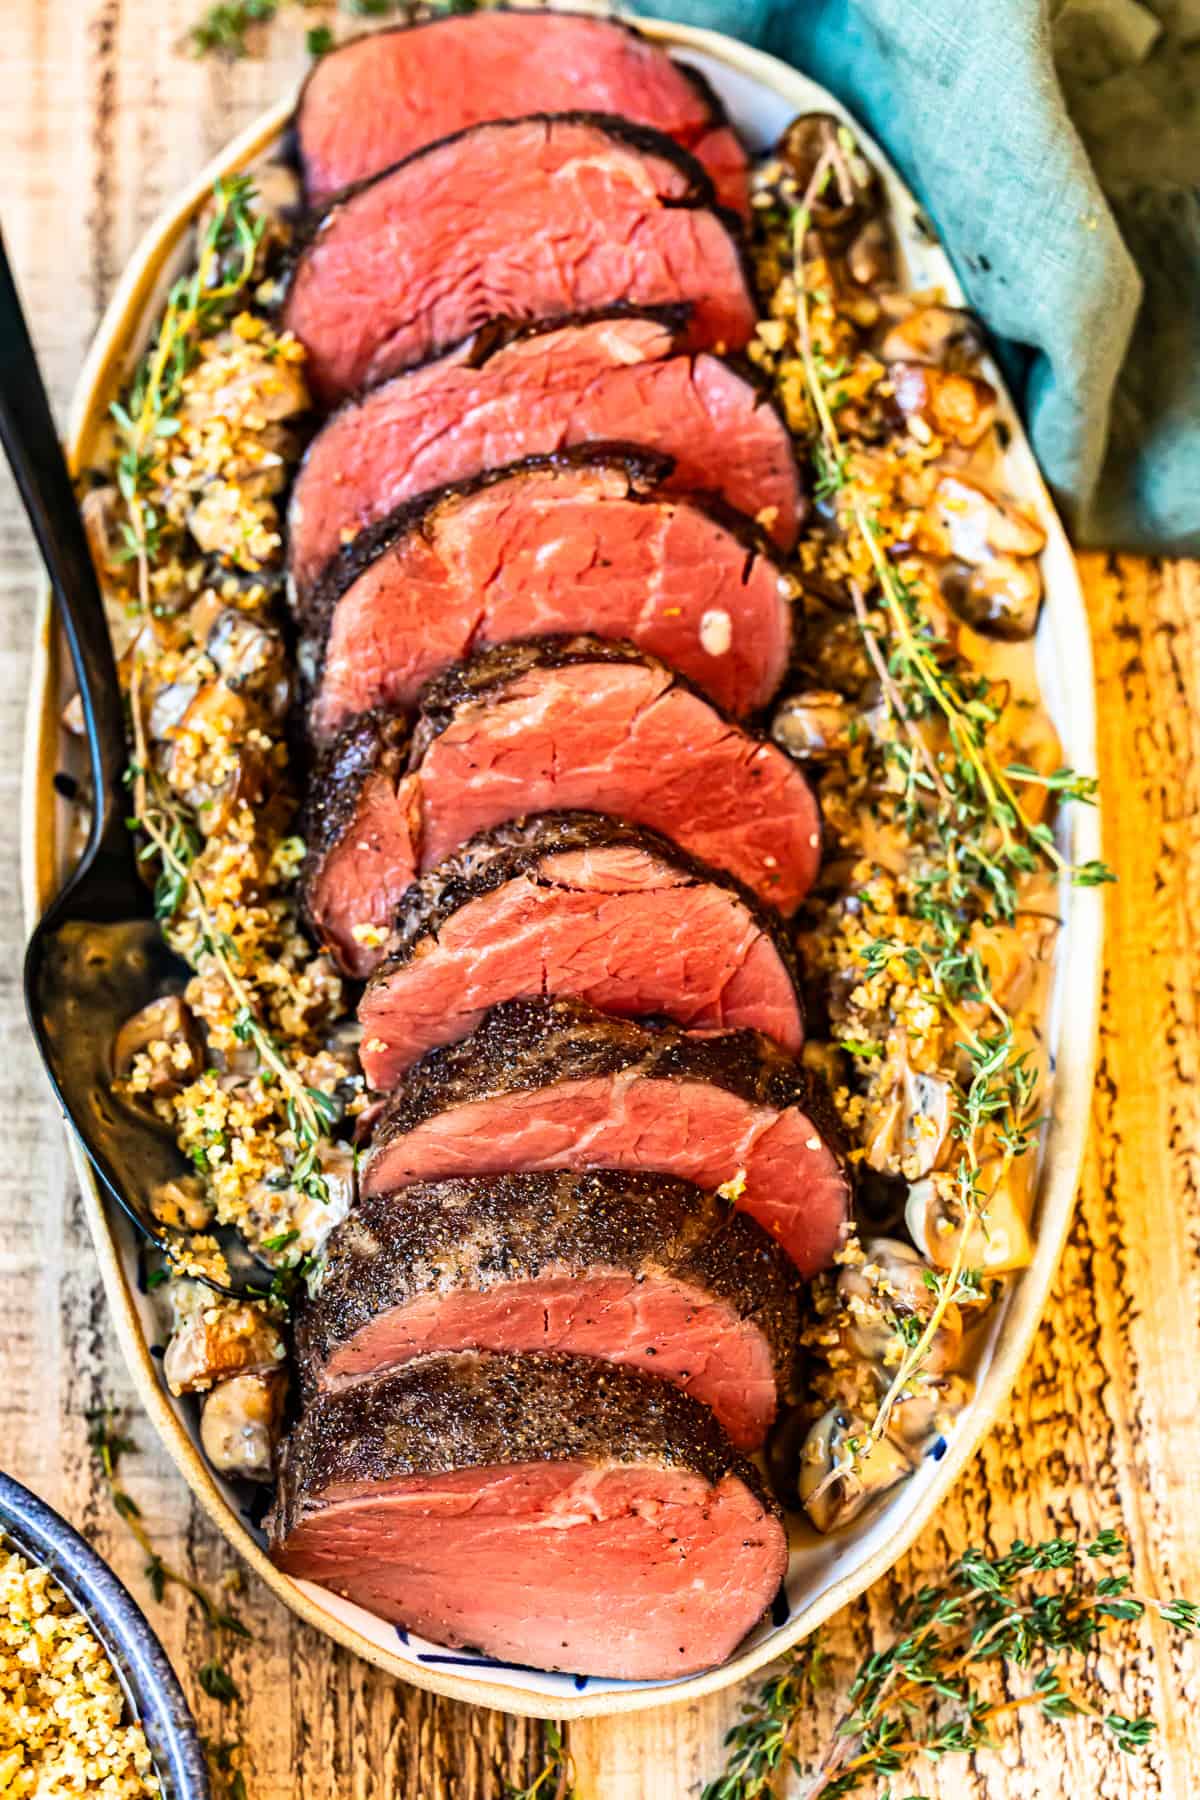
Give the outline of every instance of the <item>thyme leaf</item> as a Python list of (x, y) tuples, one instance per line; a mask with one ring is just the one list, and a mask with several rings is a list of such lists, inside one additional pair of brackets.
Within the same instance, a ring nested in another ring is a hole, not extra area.
[[(1191, 1601), (1134, 1596), (1127, 1571), (1105, 1573), (1126, 1556), (1124, 1540), (1110, 1531), (1088, 1542), (1061, 1535), (1032, 1544), (1017, 1540), (999, 1557), (971, 1548), (952, 1564), (944, 1582), (921, 1588), (899, 1607), (897, 1636), (887, 1648), (866, 1656), (848, 1684), (845, 1708), (813, 1769), (803, 1770), (793, 1747), (797, 1727), (811, 1709), (814, 1687), (823, 1674), (823, 1656), (816, 1640), (810, 1640), (764, 1683), (726, 1738), (728, 1757), (722, 1774), (704, 1788), (701, 1800), (769, 1800), (786, 1770), (800, 1775), (802, 1800), (837, 1800), (905, 1771), (921, 1757), (936, 1759), (993, 1745), (1003, 1717), (1030, 1706), (1055, 1721), (1085, 1715), (1109, 1731), (1123, 1751), (1143, 1749), (1154, 1732), (1153, 1720), (1100, 1711), (1075, 1684), (1090, 1671), (1087, 1658), (1101, 1637), (1119, 1624), (1137, 1624), (1151, 1611), (1186, 1636), (1200, 1631), (1200, 1606)], [(1000, 1676), (1025, 1671), (1023, 1690), (1006, 1699)]]
[(574, 1771), (569, 1749), (561, 1727), (556, 1721), (546, 1721), (542, 1732), (545, 1760), (541, 1769), (529, 1785), (519, 1789), (507, 1781), (505, 1787), (506, 1800), (576, 1800)]
[[(1114, 879), (1099, 861), (1072, 868), (1049, 828), (1021, 797), (1032, 785), (1064, 801), (1094, 802), (1096, 780), (1065, 767), (1048, 774), (997, 757), (993, 735), (1005, 705), (985, 676), (949, 651), (924, 603), (917, 581), (905, 574), (878, 519), (878, 502), (858, 476), (854, 447), (837, 422), (844, 362), (832, 363), (814, 336), (812, 309), (828, 301), (814, 205), (832, 181), (849, 197), (845, 159), (856, 153), (841, 137), (818, 157), (803, 197), (791, 213), (791, 261), (796, 300), (796, 336), (812, 424), (811, 456), (817, 497), (831, 504), (842, 527), (864, 550), (870, 585), (849, 584), (861, 640), (897, 732), (877, 750), (918, 857), (908, 913), (923, 929), (916, 943), (880, 936), (861, 955), (867, 976), (895, 970), (929, 985), (946, 1019), (957, 1027), (964, 1068), (952, 1127), (956, 1146), (949, 1203), (957, 1210), (960, 1228), (948, 1268), (932, 1272), (933, 1307), (918, 1328), (896, 1320), (902, 1353), (867, 1434), (847, 1454), (853, 1462), (886, 1434), (895, 1404), (919, 1376), (950, 1305), (963, 1294), (971, 1241), (985, 1233), (989, 1200), (1007, 1177), (1012, 1162), (1034, 1147), (1038, 1122), (1036, 1080), (1014, 1025), (995, 993), (973, 936), (975, 926), (1016, 919), (1020, 879), (1041, 868), (1088, 887)], [(998, 1150), (998, 1165), (984, 1182), (984, 1146)], [(843, 1045), (861, 1064), (870, 1056), (861, 1039)], [(846, 1472), (841, 1460), (825, 1479), (831, 1484)]]
[[(184, 398), (184, 380), (196, 363), (203, 338), (218, 328), (244, 301), (254, 278), (265, 220), (255, 209), (255, 189), (249, 177), (235, 176), (215, 182), (211, 216), (202, 236), (195, 269), (172, 287), (153, 345), (137, 370), (127, 395), (110, 408), (118, 433), (117, 485), (126, 505), (125, 538), (130, 558), (136, 562), (138, 603), (143, 625), (155, 631), (149, 572), (163, 548), (160, 521), (152, 503), (159, 448), (171, 435)], [(155, 913), (166, 931), (184, 909), (199, 925), (199, 950), (215, 964), (236, 1003), (235, 1036), (256, 1049), (263, 1073), (280, 1084), (287, 1118), (299, 1145), (293, 1183), (311, 1198), (328, 1201), (328, 1188), (319, 1166), (319, 1141), (341, 1114), (336, 1102), (301, 1082), (260, 1016), (251, 989), (236, 967), (236, 947), (218, 928), (194, 868), (203, 844), (199, 830), (155, 770), (149, 747), (142, 689), (147, 672), (145, 652), (137, 649), (127, 693), (134, 749), (126, 779), (133, 795), (133, 826), (146, 838), (138, 857), (159, 863), (154, 892)], [(274, 6), (263, 0), (258, 10), (220, 8), (215, 30), (234, 31), (236, 22), (273, 17)], [(208, 1165), (196, 1162), (202, 1176)]]

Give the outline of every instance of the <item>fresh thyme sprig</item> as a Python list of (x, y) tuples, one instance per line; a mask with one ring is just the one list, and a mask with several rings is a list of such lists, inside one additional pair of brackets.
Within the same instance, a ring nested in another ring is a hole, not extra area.
[[(249, 176), (235, 176), (215, 183), (211, 216), (201, 238), (195, 269), (173, 285), (153, 345), (136, 372), (127, 399), (111, 406), (120, 441), (116, 480), (128, 514), (123, 526), (124, 558), (136, 565), (137, 603), (143, 626), (156, 635), (157, 623), (151, 600), (150, 566), (162, 549), (161, 522), (152, 500), (158, 455), (176, 432), (186, 376), (198, 360), (202, 338), (220, 325), (243, 299), (254, 276), (265, 221), (254, 209), (255, 189)], [(256, 1049), (261, 1065), (280, 1086), (286, 1119), (296, 1137), (298, 1153), (292, 1169), (293, 1184), (312, 1198), (326, 1202), (329, 1190), (319, 1166), (319, 1145), (339, 1116), (335, 1101), (299, 1079), (257, 1011), (251, 991), (234, 966), (237, 948), (218, 927), (193, 868), (201, 848), (200, 833), (152, 766), (142, 692), (147, 669), (140, 643), (133, 658), (128, 695), (134, 755), (127, 775), (132, 791), (134, 827), (148, 839), (140, 855), (159, 860), (154, 908), (165, 929), (185, 906), (199, 926), (199, 948), (220, 970), (237, 1008), (234, 1034)]]
[[(253, 27), (271, 23), (290, 5), (305, 11), (322, 0), (216, 0), (187, 32), (187, 43), (194, 57), (216, 54), (228, 60), (241, 60), (250, 53), (249, 35)], [(435, 14), (475, 10), (479, 0), (340, 0), (339, 10), (356, 18), (398, 17), (407, 22)], [(333, 48), (334, 38), (329, 26), (319, 25), (306, 32), (306, 48), (316, 58)]]
[(148, 495), (162, 445), (179, 431), (178, 409), (182, 401), (184, 379), (197, 360), (201, 338), (220, 323), (244, 293), (254, 272), (265, 221), (254, 209), (255, 188), (250, 177), (239, 175), (220, 179), (214, 184), (212, 214), (200, 242), (195, 269), (172, 285), (153, 346), (139, 366), (126, 400), (110, 405), (122, 445), (116, 468), (117, 484), (130, 516), (123, 529), (125, 559), (137, 562), (140, 611), (153, 627), (155, 620), (149, 592), (149, 563), (159, 551), (161, 523)]
[[(883, 763), (899, 775), (904, 824), (928, 850), (909, 912), (928, 929), (919, 946), (879, 938), (869, 945), (864, 959), (868, 976), (900, 958), (913, 976), (925, 976), (947, 1018), (955, 1024), (970, 1076), (956, 1103), (954, 1193), (962, 1227), (948, 1268), (927, 1273), (934, 1305), (922, 1320), (901, 1320), (902, 1354), (866, 1435), (852, 1442), (826, 1479), (830, 1485), (888, 1429), (893, 1408), (918, 1377), (951, 1304), (979, 1294), (979, 1277), (968, 1265), (974, 1223), (985, 1232), (988, 1200), (982, 1181), (982, 1148), (989, 1139), (1001, 1152), (990, 1192), (998, 1192), (1014, 1160), (1035, 1143), (1036, 1084), (1010, 1019), (993, 994), (980, 954), (969, 942), (973, 926), (1016, 918), (1019, 880), (1042, 866), (1085, 887), (1114, 879), (1102, 862), (1070, 867), (1046, 822), (1031, 815), (1018, 790), (1036, 783), (1064, 800), (1093, 801), (1096, 782), (1065, 768), (1044, 776), (1023, 765), (998, 761), (989, 735), (1002, 714), (986, 678), (955, 660), (922, 607), (919, 591), (890, 558), (877, 516), (856, 478), (854, 451), (838, 429), (835, 395), (844, 367), (831, 367), (813, 335), (807, 246), (814, 204), (831, 181), (847, 205), (855, 199), (849, 164), (855, 143), (843, 130), (820, 155), (790, 223), (797, 341), (815, 428), (812, 452), (818, 496), (838, 504), (844, 524), (860, 538), (872, 574), (870, 592), (851, 580), (850, 591), (863, 644), (899, 736), (882, 748)], [(984, 1009), (985, 1023), (970, 1023), (963, 1008)]]
[(136, 1450), (136, 1444), (119, 1429), (113, 1408), (106, 1406), (88, 1414), (88, 1443), (99, 1467), (113, 1507), (125, 1523), (146, 1556), (144, 1572), (154, 1598), (161, 1601), (169, 1584), (187, 1591), (200, 1606), (206, 1623), (215, 1631), (247, 1639), (253, 1635), (238, 1617), (213, 1599), (204, 1587), (169, 1565), (156, 1550), (147, 1530), (139, 1507), (117, 1478), (122, 1456)]
[(561, 1728), (555, 1721), (546, 1721), (542, 1733), (545, 1752), (545, 1763), (530, 1785), (520, 1789), (508, 1782), (505, 1788), (506, 1800), (576, 1800), (574, 1769), (568, 1746)]
[[(1154, 1722), (1102, 1711), (1076, 1690), (1075, 1679), (1088, 1671), (1084, 1660), (1107, 1630), (1141, 1621), (1149, 1611), (1188, 1636), (1200, 1629), (1200, 1606), (1188, 1600), (1141, 1597), (1131, 1591), (1129, 1574), (1112, 1568), (1127, 1552), (1122, 1538), (1106, 1531), (1087, 1544), (1063, 1535), (1033, 1545), (1018, 1541), (1000, 1558), (971, 1548), (953, 1564), (944, 1583), (924, 1587), (899, 1609), (899, 1635), (887, 1649), (867, 1655), (849, 1684), (848, 1707), (814, 1768), (804, 1770), (793, 1747), (797, 1726), (810, 1710), (818, 1650), (811, 1640), (765, 1683), (726, 1738), (729, 1755), (724, 1772), (703, 1790), (702, 1800), (769, 1800), (785, 1773), (801, 1776), (803, 1800), (840, 1800), (876, 1781), (889, 1781), (919, 1758), (967, 1753), (996, 1743), (996, 1726), (1005, 1716), (1031, 1706), (1055, 1721), (1082, 1714), (1101, 1723), (1127, 1753), (1147, 1744)], [(1024, 1692), (1000, 1699), (998, 1676), (1011, 1667), (1031, 1672)]]

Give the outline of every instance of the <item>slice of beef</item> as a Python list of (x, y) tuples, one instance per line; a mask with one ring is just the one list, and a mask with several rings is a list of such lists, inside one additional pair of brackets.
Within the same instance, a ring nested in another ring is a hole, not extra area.
[(293, 269), (282, 318), (308, 350), (306, 374), (317, 403), (326, 406), (453, 346), (492, 317), (550, 320), (627, 301), (641, 305), (690, 303), (689, 348), (741, 349), (754, 331), (756, 310), (735, 224), (710, 206), (712, 187), (699, 164), (669, 139), (606, 114), (560, 114), (481, 124), (418, 152), (341, 198), (328, 209)]
[(691, 501), (660, 494), (659, 481), (668, 464), (632, 452), (584, 447), (493, 471), (407, 505), (364, 533), (338, 556), (312, 597), (301, 661), (316, 683), (309, 718), (315, 740), (325, 743), (350, 719), (374, 706), (411, 707), (425, 683), (452, 663), (490, 644), (556, 633), (585, 631), (633, 642), (672, 665), (737, 717), (765, 706), (783, 676), (790, 651), (792, 616), (788, 585), (772, 555), (728, 520)]
[(320, 204), (342, 188), (372, 176), (424, 146), (473, 125), (539, 111), (554, 112), (577, 108), (613, 113), (658, 129), (699, 159), (711, 175), (723, 204), (745, 211), (748, 185), (747, 157), (708, 84), (622, 22), (568, 13), (490, 12), (449, 17), (352, 39), (318, 60), (302, 89), (295, 120), (309, 203)]
[(694, 863), (660, 835), (595, 814), (548, 814), (513, 822), (476, 837), (406, 891), (390, 934), (388, 959), (376, 972), (359, 1002), (362, 1066), (372, 1087), (389, 1092), (407, 1067), (428, 1050), (464, 1037), (501, 1000), (546, 994), (578, 996), (604, 1011), (626, 1016), (664, 1015), (690, 1028), (756, 1028), (794, 1054), (802, 1047), (803, 1026), (790, 949), (773, 920), (737, 882)]
[(758, 516), (784, 551), (795, 543), (801, 505), (798, 473), (786, 425), (756, 380), (709, 353), (678, 354), (681, 326), (667, 318), (627, 311), (560, 327), (538, 327), (515, 334), (495, 322), (434, 363), (398, 376), (338, 410), (311, 444), (295, 480), (289, 511), (289, 575), (300, 607), (324, 568), (356, 534), (412, 499), (495, 468), (579, 444), (622, 440), (668, 454), (675, 464), (663, 491), (717, 496), (747, 516)]
[(850, 1195), (828, 1098), (806, 1070), (754, 1031), (692, 1034), (673, 1026), (616, 1019), (577, 1001), (520, 1000), (498, 1005), (469, 1039), (430, 1053), (412, 1070), (385, 1108), (362, 1166), (360, 1189), (367, 1194), (386, 1193), (418, 1181), (517, 1170), (611, 1168), (656, 1171), (726, 1192), (779, 1243), (806, 1277), (829, 1263), (841, 1240)]
[(474, 1646), (491, 1656), (534, 1666), (631, 1679), (667, 1679), (723, 1661), (761, 1616), (786, 1572), (787, 1544), (783, 1523), (755, 1468), (741, 1460), (710, 1413), (670, 1383), (582, 1357), (466, 1354), (425, 1357), (385, 1377), (310, 1401), (287, 1443), (271, 1526), (271, 1552), (277, 1564), (443, 1646)]
[(796, 908), (815, 876), (821, 850), (818, 806), (802, 771), (778, 747), (740, 730), (661, 663), (625, 645), (580, 638), (501, 645), (448, 672), (429, 687), (411, 739), (402, 721), (373, 714), (337, 740), (310, 783), (305, 832), (310, 851), (302, 883), (309, 922), (353, 974), (378, 961), (395, 908), (409, 883), (477, 834), (524, 815), (561, 809), (603, 812), (661, 832), (696, 860), (734, 876), (764, 903), (787, 915)]
[(510, 1352), (558, 1351), (633, 1366), (672, 1382), (711, 1409), (738, 1449), (759, 1447), (790, 1384), (798, 1322), (798, 1291), (788, 1260), (751, 1220), (691, 1184), (658, 1175), (600, 1171), (524, 1173), (450, 1179), (363, 1198), (331, 1236), (319, 1292), (303, 1304), (297, 1324), (297, 1357), (308, 1387), (336, 1390), (433, 1352), (471, 1349)]

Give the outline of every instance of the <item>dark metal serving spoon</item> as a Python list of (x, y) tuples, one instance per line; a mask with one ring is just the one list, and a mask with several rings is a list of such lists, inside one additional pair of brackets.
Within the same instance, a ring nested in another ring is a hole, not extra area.
[[(138, 872), (133, 838), (124, 822), (128, 803), (124, 780), (128, 760), (123, 703), (103, 603), (75, 495), (5, 250), (0, 239), (0, 435), (51, 583), (81, 699), (94, 799), (90, 830), (83, 855), (32, 931), (24, 962), (24, 988), (28, 1017), (55, 1094), (106, 1191), (143, 1235), (166, 1255), (170, 1244), (147, 1206), (151, 1187), (186, 1172), (187, 1166), (171, 1138), (118, 1102), (113, 1091), (113, 1043), (126, 1018), (157, 997), (181, 990), (191, 971), (167, 946), (153, 917), (150, 891)], [(271, 1272), (253, 1259), (235, 1232), (217, 1233), (230, 1265), (230, 1282), (208, 1284), (231, 1294), (270, 1284)]]

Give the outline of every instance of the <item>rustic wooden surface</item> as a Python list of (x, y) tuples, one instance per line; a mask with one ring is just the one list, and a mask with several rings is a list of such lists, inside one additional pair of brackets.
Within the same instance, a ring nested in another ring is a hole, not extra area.
[[(1095, 635), (1108, 855), (1121, 876), (1110, 903), (1107, 989), (1093, 1129), (1074, 1231), (1050, 1310), (1006, 1416), (915, 1551), (829, 1634), (837, 1666), (886, 1636), (895, 1597), (934, 1574), (968, 1540), (995, 1546), (1060, 1525), (1121, 1528), (1134, 1545), (1142, 1588), (1200, 1593), (1200, 1038), (1196, 997), (1200, 886), (1200, 567), (1091, 556), (1083, 564)], [(189, 61), (177, 48), (192, 0), (6, 0), (0, 43), (0, 214), (56, 401), (62, 409), (121, 264), (163, 200), (300, 69), (303, 20), (281, 23), (257, 59), (233, 66)], [(26, 1036), (21, 1007), (17, 840), (19, 761), (36, 581), (33, 552), (10, 485), (0, 477), (0, 1107), (10, 1155), (0, 1193), (0, 1463), (60, 1507), (141, 1590), (140, 1556), (109, 1509), (86, 1450), (85, 1413), (101, 1403), (132, 1404), (58, 1127)], [(540, 1729), (402, 1688), (300, 1626), (263, 1590), (251, 1587), (239, 1604), (256, 1637), (232, 1658), (245, 1703), (232, 1718), (199, 1693), (193, 1673), (208, 1651), (193, 1609), (173, 1596), (153, 1614), (208, 1733), (241, 1732), (252, 1754), (252, 1800), (485, 1800), (539, 1766)], [(1184, 1800), (1200, 1791), (1200, 1649), (1160, 1636), (1099, 1672), (1112, 1709), (1153, 1713), (1161, 1730), (1150, 1754), (1127, 1761), (1082, 1723), (1061, 1731), (1025, 1715), (999, 1752), (920, 1775), (929, 1796), (1010, 1800), (1139, 1795)], [(735, 1692), (703, 1704), (579, 1726), (571, 1733), (583, 1800), (682, 1800), (719, 1769), (720, 1741), (740, 1698)], [(162, 1551), (209, 1582), (229, 1569), (229, 1551), (199, 1516), (182, 1482), (136, 1416), (128, 1482)], [(813, 1741), (832, 1716), (833, 1697), (812, 1723)]]

